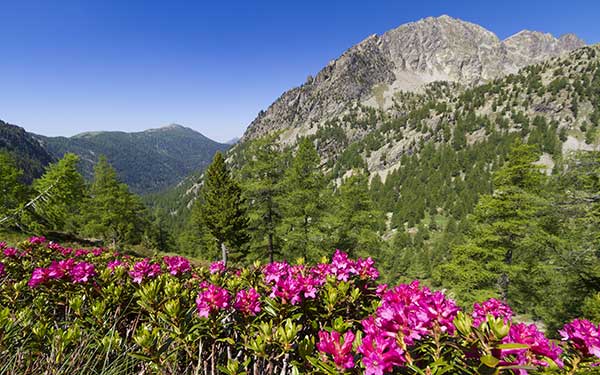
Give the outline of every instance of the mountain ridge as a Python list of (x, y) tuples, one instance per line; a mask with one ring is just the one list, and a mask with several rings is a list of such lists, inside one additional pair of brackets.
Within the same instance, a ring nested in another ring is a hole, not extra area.
[(374, 107), (390, 107), (393, 103), (395, 93), (404, 91), (417, 92), (426, 84), (437, 81), (449, 81), (469, 85), (479, 84), (494, 78), (517, 72), (521, 68), (570, 51), (586, 44), (573, 34), (565, 34), (558, 38), (546, 33), (524, 30), (501, 40), (492, 32), (476, 24), (443, 15), (439, 17), (430, 17), (405, 24), (379, 35), (373, 34), (348, 49), (336, 59), (332, 60), (314, 77), (309, 77), (305, 83), (285, 92), (251, 122), (243, 136), (242, 141), (253, 139), (274, 131), (284, 131), (283, 139), (293, 140), (295, 136), (308, 134), (326, 120), (347, 110), (350, 103), (362, 103)]
[(48, 137), (40, 135), (35, 136), (52, 154), (59, 158), (69, 151), (80, 156), (80, 165), (82, 174), (89, 179), (93, 176), (93, 167), (100, 155), (104, 155), (117, 171), (121, 180), (128, 185), (134, 192), (143, 194), (157, 192), (166, 188), (176, 183), (194, 171), (201, 170), (209, 164), (215, 152), (228, 150), (229, 146), (212, 140), (201, 133), (190, 128), (175, 124), (170, 124), (165, 126), (137, 132), (109, 131), (85, 132), (69, 137)]

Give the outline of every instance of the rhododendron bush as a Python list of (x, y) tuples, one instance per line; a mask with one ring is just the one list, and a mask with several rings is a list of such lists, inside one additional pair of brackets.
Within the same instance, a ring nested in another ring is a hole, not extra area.
[(516, 322), (509, 306), (495, 299), (477, 303), (468, 311), (462, 310), (441, 291), (434, 291), (416, 282), (394, 286), (377, 284), (379, 273), (371, 259), (353, 259), (337, 250), (330, 260), (314, 265), (276, 262), (239, 269), (215, 263), (207, 267), (194, 267), (185, 257), (169, 256), (153, 259), (139, 259), (103, 249), (71, 249), (35, 236), (13, 248), (0, 242), (0, 360), (11, 365), (6, 372), (39, 373), (81, 360), (82, 345), (88, 355), (102, 359), (93, 362), (98, 373), (125, 354), (131, 365), (120, 373), (213, 374), (363, 374), (524, 374), (540, 372), (572, 373), (591, 371), (600, 360), (600, 328), (586, 319), (568, 322), (552, 341), (533, 324)]

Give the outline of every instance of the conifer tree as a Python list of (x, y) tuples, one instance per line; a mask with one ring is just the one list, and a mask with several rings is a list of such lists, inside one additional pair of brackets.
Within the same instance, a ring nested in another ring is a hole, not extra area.
[(21, 181), (23, 171), (18, 168), (12, 156), (8, 152), (2, 151), (0, 153), (0, 219), (2, 219), (8, 215), (22, 203), (26, 194), (26, 188)]
[(90, 189), (90, 197), (86, 205), (86, 232), (93, 236), (98, 236), (113, 245), (124, 242), (133, 243), (138, 243), (149, 224), (145, 208), (138, 197), (130, 192), (127, 185), (119, 182), (116, 171), (112, 167), (104, 156), (101, 156), (94, 168), (94, 179)]
[(377, 210), (369, 194), (368, 185), (368, 177), (365, 173), (355, 170), (352, 176), (344, 180), (339, 189), (339, 195), (336, 203), (335, 218), (337, 222), (334, 233), (335, 243), (335, 247), (343, 250), (355, 257), (359, 255), (364, 256), (373, 256), (377, 254), (381, 246), (381, 241), (378, 232), (383, 230), (385, 225), (382, 212)]
[(312, 142), (304, 137), (299, 143), (298, 148), (290, 166), (286, 172), (283, 184), (286, 189), (280, 201), (284, 214), (284, 218), (281, 226), (283, 241), (283, 249), (286, 257), (291, 258), (301, 256), (308, 260), (318, 260), (325, 252), (325, 246), (326, 236), (322, 221), (322, 217), (327, 207), (324, 176), (320, 169), (320, 158)]
[(252, 142), (246, 151), (247, 159), (241, 172), (243, 179), (243, 191), (248, 207), (249, 229), (252, 234), (251, 251), (261, 258), (265, 252), (270, 262), (273, 262), (275, 255), (280, 253), (280, 240), (276, 229), (280, 225), (282, 217), (280, 205), (280, 197), (283, 188), (281, 180), (284, 174), (283, 159), (280, 152), (275, 144), (275, 138), (272, 136)]
[(556, 237), (551, 228), (547, 226), (548, 202), (541, 194), (545, 177), (534, 163), (538, 157), (536, 147), (517, 143), (513, 148), (508, 160), (494, 177), (495, 189), (494, 194), (482, 196), (471, 218), (472, 224), (466, 243), (454, 247), (451, 252), (452, 258), (448, 264), (441, 265), (437, 271), (437, 278), (444, 285), (451, 288), (467, 300), (495, 296), (509, 301), (517, 307), (530, 302), (534, 298), (532, 285), (541, 282), (548, 277), (548, 262)]
[(227, 263), (229, 254), (238, 261), (244, 254), (244, 246), (248, 240), (247, 232), (248, 220), (241, 188), (232, 176), (221, 153), (217, 152), (211, 164), (207, 169), (204, 175), (204, 182), (201, 192), (201, 198), (196, 202), (193, 215), (198, 224), (208, 231), (217, 242), (221, 250), (223, 262)]
[(48, 166), (45, 173), (38, 179), (34, 181), (33, 188), (35, 192), (41, 199), (35, 202), (33, 206), (34, 212), (34, 226), (40, 225), (49, 230), (66, 231), (75, 233), (78, 229), (78, 222), (82, 202), (87, 194), (87, 190), (84, 179), (77, 170), (77, 165), (79, 158), (75, 154), (67, 153), (58, 162)]

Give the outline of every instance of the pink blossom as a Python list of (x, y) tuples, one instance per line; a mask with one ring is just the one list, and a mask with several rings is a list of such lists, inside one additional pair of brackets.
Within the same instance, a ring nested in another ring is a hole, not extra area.
[(4, 276), (5, 272), (6, 273), (5, 269), (5, 265), (4, 264), (0, 262), (0, 277)]
[(149, 258), (145, 258), (145, 259), (134, 264), (133, 269), (129, 271), (129, 275), (133, 278), (133, 282), (140, 284), (144, 278), (153, 278), (157, 276), (161, 273), (161, 268), (160, 264), (156, 263), (151, 263)]
[(588, 320), (580, 319), (576, 319), (571, 322), (564, 325), (561, 331), (559, 330), (562, 340), (570, 342), (573, 347), (579, 351), (585, 356), (595, 356), (600, 358), (600, 327), (595, 325)]
[(46, 270), (48, 278), (53, 279), (60, 279), (65, 275), (65, 271), (67, 271), (56, 261), (52, 261), (52, 263)]
[(357, 270), (355, 264), (355, 262), (349, 259), (348, 254), (337, 249), (335, 253), (334, 253), (330, 267), (331, 273), (336, 276), (338, 280), (343, 281), (348, 281), (350, 276), (350, 275), (357, 274)]
[(272, 262), (265, 266), (263, 270), (264, 279), (266, 283), (279, 282), (280, 279), (289, 275), (291, 269), (290, 265), (286, 262)]
[(211, 274), (218, 274), (222, 273), (226, 271), (226, 267), (224, 262), (222, 261), (218, 261), (211, 263), (211, 265), (209, 266), (209, 270)]
[(474, 303), (472, 316), (473, 318), (473, 326), (478, 327), (486, 320), (488, 315), (491, 315), (496, 318), (503, 318), (505, 323), (509, 322), (513, 315), (513, 312), (509, 306), (501, 301), (492, 298), (480, 304), (478, 303)]
[(90, 251), (86, 249), (76, 249), (74, 255), (75, 257), (79, 257), (87, 255), (91, 252)]
[(406, 361), (404, 357), (404, 352), (397, 344), (395, 338), (374, 334), (368, 334), (363, 338), (362, 343), (358, 348), (358, 352), (363, 355), (362, 362), (366, 368), (365, 375), (383, 375), (384, 373), (391, 372), (395, 366), (402, 366)]
[[(533, 324), (528, 325), (523, 323), (512, 324), (508, 335), (501, 341), (504, 343), (512, 343), (525, 344), (529, 348), (509, 349), (502, 349), (502, 357), (508, 364), (541, 366), (546, 367), (550, 365), (545, 358), (551, 359), (558, 365), (562, 367), (563, 363), (560, 359), (562, 349), (546, 338), (542, 332)], [(520, 369), (516, 371), (521, 375), (527, 374), (526, 370)]]
[(260, 296), (258, 292), (253, 288), (246, 290), (241, 290), (236, 294), (236, 298), (234, 303), (234, 307), (243, 314), (248, 316), (249, 315), (254, 316), (261, 311), (260, 302), (259, 300)]
[(114, 270), (118, 267), (125, 267), (126, 264), (119, 260), (120, 259), (115, 259), (113, 260), (108, 262), (107, 264), (107, 268), (114, 272)]
[(0, 250), (2, 250), (6, 248), (8, 246), (6, 242), (2, 241), (1, 243), (0, 241)]
[(17, 256), (18, 252), (19, 251), (15, 248), (11, 247), (6, 247), (8, 248), (4, 248), (3, 252), (4, 256), (11, 258)]
[(342, 340), (340, 333), (336, 331), (329, 332), (325, 331), (319, 331), (318, 335), (319, 337), (319, 342), (315, 345), (320, 352), (331, 355), (338, 370), (342, 371), (345, 369), (349, 369), (354, 367), (354, 362), (352, 352), (352, 347), (355, 337), (354, 333), (351, 331), (347, 331), (344, 335)]
[(95, 268), (93, 264), (86, 262), (80, 262), (73, 267), (69, 272), (71, 279), (74, 283), (83, 283), (88, 282), (90, 278), (96, 275)]
[(227, 290), (213, 284), (209, 284), (205, 289), (200, 291), (196, 299), (197, 310), (200, 317), (209, 317), (213, 313), (229, 307), (230, 296)]
[(48, 280), (48, 276), (47, 271), (45, 268), (35, 268), (29, 281), (28, 284), (29, 287), (34, 288), (44, 283)]
[(32, 236), (34, 237), (30, 237), (28, 240), (30, 244), (35, 245), (41, 244), (46, 242), (46, 238), (42, 236)]
[(375, 266), (374, 267), (375, 262), (370, 257), (366, 259), (359, 258), (356, 262), (355, 267), (358, 274), (361, 278), (366, 279), (376, 280), (379, 276), (379, 272)]
[(104, 251), (104, 249), (102, 248), (96, 248), (92, 249), (92, 254), (96, 257), (100, 256)]
[(177, 256), (164, 256), (163, 259), (164, 263), (166, 264), (170, 274), (175, 275), (175, 276), (181, 274), (188, 272), (191, 270), (190, 262), (185, 257)]
[(58, 243), (50, 242), (47, 246), (48, 249), (54, 250), (60, 253), (64, 256), (65, 256), (69, 255), (72, 251), (72, 249), (70, 248), (65, 248), (59, 244)]

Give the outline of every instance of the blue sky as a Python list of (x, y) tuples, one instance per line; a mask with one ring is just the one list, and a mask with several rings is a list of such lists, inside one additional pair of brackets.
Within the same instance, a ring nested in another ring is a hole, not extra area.
[(549, 32), (557, 36), (572, 31), (589, 43), (600, 43), (600, 2), (594, 0), (580, 1), (481, 1), (420, 0), (272, 1), (144, 1), (124, 0), (82, 1), (62, 0), (58, 1), (0, 0), (0, 43), (2, 54), (0, 61), (0, 119), (19, 125), (30, 131), (47, 135), (69, 135), (92, 130), (112, 130), (135, 131), (177, 123), (193, 128), (214, 139), (223, 141), (240, 135), (260, 110), (264, 109), (286, 90), (299, 84), (345, 50), (373, 33), (380, 34), (399, 25), (425, 17), (445, 14), (482, 25), (503, 38), (525, 29)]

